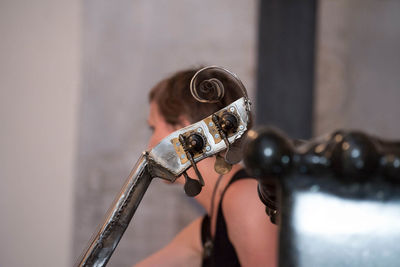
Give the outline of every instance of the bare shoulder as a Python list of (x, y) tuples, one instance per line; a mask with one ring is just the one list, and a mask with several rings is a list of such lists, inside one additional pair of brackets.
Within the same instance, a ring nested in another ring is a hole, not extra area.
[[(258, 184), (256, 180), (248, 178), (250, 179), (241, 179), (231, 184), (225, 193), (222, 204), (224, 216), (227, 222), (228, 226), (232, 227), (236, 226), (240, 227), (249, 226), (256, 224), (269, 225), (265, 222), (269, 222), (269, 218), (265, 211), (265, 207), (258, 196), (257, 187)], [(246, 228), (242, 229), (246, 231)]]
[(228, 235), (238, 254), (242, 266), (276, 266), (277, 252), (277, 227), (271, 223), (269, 218), (265, 212), (265, 206), (258, 197), (257, 186), (257, 181), (254, 179), (241, 179), (230, 185), (225, 194), (222, 202), (223, 212), (228, 229)]

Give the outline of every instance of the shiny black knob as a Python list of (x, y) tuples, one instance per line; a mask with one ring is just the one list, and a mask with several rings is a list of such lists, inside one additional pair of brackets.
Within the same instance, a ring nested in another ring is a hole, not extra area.
[(226, 133), (230, 133), (235, 132), (238, 127), (239, 122), (238, 121), (238, 120), (234, 114), (226, 112), (221, 116), (220, 121), (221, 129)]
[(293, 149), (291, 144), (283, 134), (277, 130), (272, 128), (264, 128), (256, 130), (250, 130), (247, 135), (246, 142), (244, 146), (244, 162), (247, 169), (250, 173), (257, 177), (270, 177), (279, 176), (289, 171), (292, 164)]
[(200, 152), (201, 152), (204, 147), (204, 141), (201, 135), (197, 133), (193, 133), (189, 135), (189, 136), (186, 140), (186, 144), (189, 151), (193, 154)]
[(383, 174), (390, 179), (397, 181), (397, 182), (400, 181), (400, 156), (398, 155), (393, 154), (389, 154), (384, 156), (380, 159), (380, 163), (382, 170), (383, 168)]
[(340, 136), (334, 136), (338, 141), (332, 150), (331, 161), (333, 170), (340, 178), (345, 180), (350, 179), (363, 179), (372, 176), (376, 173), (380, 158), (375, 144), (372, 139), (362, 132), (350, 132)]

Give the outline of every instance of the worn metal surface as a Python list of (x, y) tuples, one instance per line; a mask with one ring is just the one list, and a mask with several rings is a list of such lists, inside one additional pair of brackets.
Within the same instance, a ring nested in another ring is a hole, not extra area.
[(90, 244), (77, 263), (76, 266), (105, 266), (110, 258), (125, 231), (152, 179), (148, 167), (147, 154), (143, 154), (139, 159), (130, 174), (121, 190), (121, 191), (110, 208), (102, 224), (90, 243)]

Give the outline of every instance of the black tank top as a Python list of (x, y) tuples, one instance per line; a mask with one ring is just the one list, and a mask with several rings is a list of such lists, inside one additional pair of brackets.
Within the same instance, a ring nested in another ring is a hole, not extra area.
[(222, 201), (225, 193), (228, 187), (233, 183), (238, 180), (246, 178), (252, 178), (242, 169), (234, 174), (234, 175), (228, 184), (225, 188), (221, 196), (218, 208), (216, 223), (216, 229), (214, 239), (212, 239), (211, 234), (211, 224), (209, 216), (205, 215), (202, 222), (201, 231), (201, 238), (203, 246), (203, 259), (202, 266), (205, 267), (224, 266), (228, 267), (241, 266), (235, 249), (229, 239), (227, 230), (227, 226), (223, 215), (222, 206)]

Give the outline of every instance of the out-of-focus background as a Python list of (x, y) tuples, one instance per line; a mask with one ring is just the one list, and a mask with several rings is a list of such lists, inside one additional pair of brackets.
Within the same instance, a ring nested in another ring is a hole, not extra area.
[[(396, 0), (329, 0), (285, 1), (279, 0), (165, 1), (125, 0), (119, 1), (93, 0), (48, 1), (1, 0), (0, 8), (0, 266), (10, 267), (39, 266), (71, 266), (84, 248), (141, 152), (145, 149), (150, 132), (147, 128), (148, 92), (159, 80), (183, 68), (212, 64), (224, 66), (237, 74), (245, 84), (254, 100), (258, 122), (277, 125), (294, 137), (307, 138), (341, 128), (359, 129), (387, 138), (400, 139), (400, 26), (400, 2)], [(185, 225), (203, 212), (199, 206), (185, 196), (181, 187), (153, 181), (119, 246), (111, 259), (109, 266), (130, 266), (163, 246)]]

